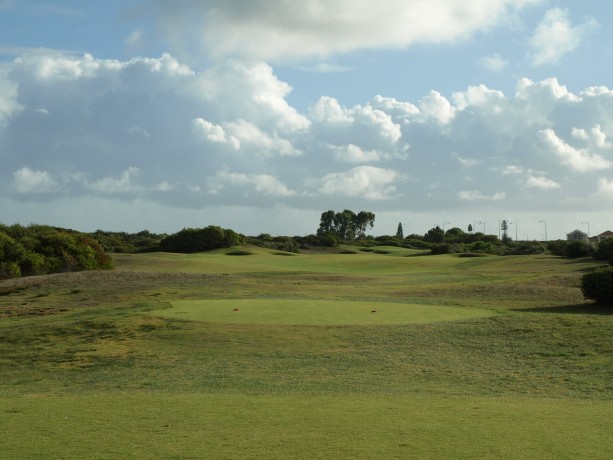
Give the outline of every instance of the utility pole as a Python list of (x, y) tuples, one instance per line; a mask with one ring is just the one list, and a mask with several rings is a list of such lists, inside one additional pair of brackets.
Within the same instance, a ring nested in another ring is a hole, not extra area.
[(589, 221), (585, 221), (587, 222), (581, 222), (581, 224), (587, 224), (588, 232), (587, 231), (588, 235), (588, 240), (590, 236), (590, 225)]
[(546, 220), (541, 220), (543, 221), (539, 221), (539, 223), (543, 223), (544, 225), (544, 237), (545, 243), (547, 240), (547, 225)]

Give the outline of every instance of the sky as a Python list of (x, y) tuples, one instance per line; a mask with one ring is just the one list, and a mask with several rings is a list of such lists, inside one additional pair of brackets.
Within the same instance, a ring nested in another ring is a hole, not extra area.
[(511, 238), (537, 240), (562, 238), (576, 228), (594, 236), (613, 227), (613, 3), (608, 0), (377, 0), (231, 0), (47, 0), (0, 0), (0, 223), (45, 224), (80, 230), (173, 233), (184, 228), (217, 225), (248, 235), (306, 235), (316, 232), (322, 211), (371, 211), (376, 217), (372, 235), (394, 235), (400, 222), (406, 234), (423, 234), (434, 226), (500, 234), (500, 222), (507, 219)]

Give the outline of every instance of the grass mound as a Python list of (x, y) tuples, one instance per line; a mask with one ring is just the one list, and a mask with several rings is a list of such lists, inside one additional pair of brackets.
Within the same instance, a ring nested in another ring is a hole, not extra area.
[(171, 302), (173, 308), (154, 311), (153, 315), (191, 320), (222, 323), (260, 324), (279, 325), (390, 325), (430, 323), (492, 316), (494, 313), (488, 310), (474, 308), (380, 302), (365, 302), (285, 299), (221, 299), (219, 300), (179, 300)]

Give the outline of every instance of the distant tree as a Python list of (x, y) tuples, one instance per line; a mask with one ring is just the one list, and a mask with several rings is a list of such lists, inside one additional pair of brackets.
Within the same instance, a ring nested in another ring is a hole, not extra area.
[(335, 213), (332, 209), (322, 213), (320, 220), (320, 224), (316, 234), (321, 235), (328, 233), (335, 233)]
[(455, 242), (460, 241), (466, 236), (465, 232), (461, 229), (457, 227), (453, 227), (445, 232), (445, 240), (447, 241), (451, 241)]
[(374, 227), (375, 215), (374, 213), (367, 211), (360, 211), (357, 215), (355, 224), (357, 236), (364, 239), (367, 228), (371, 229)]
[(438, 226), (436, 226), (428, 231), (424, 236), (424, 240), (428, 242), (435, 243), (440, 243), (444, 242), (445, 238), (445, 234), (443, 230)]
[(333, 234), (340, 240), (348, 240), (352, 241), (358, 238), (364, 238), (368, 227), (372, 228), (374, 225), (375, 215), (367, 211), (361, 211), (357, 214), (347, 209), (341, 212), (335, 212), (331, 210), (322, 213), (319, 227), (317, 231), (317, 236), (322, 236), (328, 234)]
[(470, 223), (468, 226), (468, 229), (467, 229), (469, 233), (472, 233), (473, 229), (472, 225)]
[(503, 244), (508, 244), (510, 240), (510, 238), (508, 236), (508, 222), (505, 220), (503, 220), (501, 224), (502, 236), (502, 240)]
[(404, 238), (403, 231), (402, 223), (399, 223), (398, 226), (396, 234), (396, 238), (401, 239), (403, 239)]

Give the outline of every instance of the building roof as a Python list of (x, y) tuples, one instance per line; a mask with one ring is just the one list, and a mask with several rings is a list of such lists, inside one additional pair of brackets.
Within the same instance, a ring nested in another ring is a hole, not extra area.
[(577, 233), (581, 233), (582, 235), (586, 235), (586, 236), (588, 235), (584, 232), (580, 230), (577, 229), (575, 230), (566, 234), (568, 235), (566, 236)]
[(604, 232), (596, 236), (599, 237), (613, 237), (613, 232), (608, 230)]

